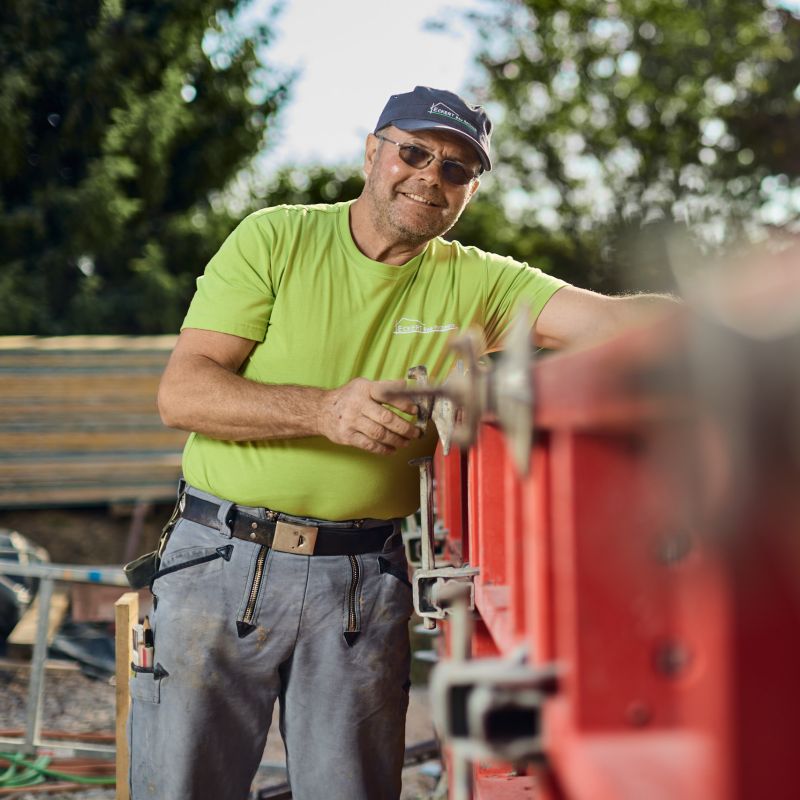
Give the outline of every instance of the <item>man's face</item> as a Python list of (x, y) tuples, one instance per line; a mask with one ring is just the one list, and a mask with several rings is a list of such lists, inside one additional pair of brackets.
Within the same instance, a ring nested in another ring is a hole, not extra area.
[(413, 167), (402, 161), (397, 146), (369, 135), (364, 166), (366, 177), (364, 197), (368, 201), (373, 222), (382, 234), (411, 245), (418, 245), (444, 233), (455, 224), (467, 203), (478, 187), (477, 178), (464, 185), (451, 184), (443, 178), (441, 160), (447, 159), (461, 163), (470, 171), (477, 173), (480, 162), (474, 149), (456, 135), (445, 131), (419, 131), (409, 132), (390, 126), (378, 133), (396, 142), (416, 144), (437, 157), (421, 170)]

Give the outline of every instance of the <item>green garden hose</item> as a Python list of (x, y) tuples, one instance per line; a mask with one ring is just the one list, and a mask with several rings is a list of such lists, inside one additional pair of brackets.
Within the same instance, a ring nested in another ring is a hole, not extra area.
[(0, 752), (0, 759), (10, 762), (10, 766), (0, 775), (0, 787), (24, 787), (43, 783), (46, 778), (55, 778), (85, 785), (113, 785), (117, 782), (115, 776), (81, 776), (49, 769), (47, 767), (51, 759), (46, 756), (40, 756), (34, 761), (28, 761), (22, 754)]

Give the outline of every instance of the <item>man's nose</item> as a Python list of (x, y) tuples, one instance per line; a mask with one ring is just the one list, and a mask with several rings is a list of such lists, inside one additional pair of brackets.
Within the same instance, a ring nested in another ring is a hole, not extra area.
[(439, 186), (442, 180), (441, 173), (441, 164), (436, 159), (432, 159), (429, 164), (419, 170), (420, 176), (424, 178), (429, 185), (435, 186)]

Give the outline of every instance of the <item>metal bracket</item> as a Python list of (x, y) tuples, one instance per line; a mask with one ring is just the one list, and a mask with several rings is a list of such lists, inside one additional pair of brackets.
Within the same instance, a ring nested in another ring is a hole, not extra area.
[(479, 572), (479, 568), (467, 566), (461, 567), (444, 566), (430, 569), (419, 569), (414, 573), (412, 582), (414, 607), (417, 614), (425, 620), (430, 620), (433, 626), (435, 619), (443, 619), (448, 615), (453, 604), (463, 599), (470, 611), (475, 608), (475, 595), (474, 578)]
[[(429, 418), (433, 420), (445, 455), (449, 453), (456, 422), (456, 406), (450, 398), (444, 395), (436, 396), (428, 394), (411, 394), (412, 398), (417, 404), (419, 410), (416, 425), (421, 430), (425, 432)], [(417, 365), (407, 370), (407, 379), (415, 381), (417, 387), (427, 390), (431, 388), (426, 365)], [(459, 361), (456, 367), (456, 373), (463, 374), (463, 366)]]
[[(409, 565), (415, 569), (420, 567), (422, 563), (422, 536), (421, 529), (417, 528), (403, 531), (402, 535), (407, 558)], [(433, 553), (435, 557), (441, 557), (444, 555), (448, 531), (441, 527), (435, 527), (433, 538)]]
[(435, 725), (440, 736), (465, 758), (472, 760), (498, 760), (516, 763), (541, 759), (544, 754), (541, 714), (543, 704), (549, 695), (557, 690), (558, 674), (554, 666), (536, 667), (503, 659), (482, 659), (475, 661), (444, 661), (435, 666), (430, 679), (430, 694)]
[(449, 451), (451, 442), (464, 449), (475, 443), (481, 418), (487, 414), (495, 414), (505, 434), (513, 459), (520, 473), (526, 475), (529, 469), (534, 414), (533, 375), (534, 352), (532, 340), (530, 311), (522, 306), (510, 326), (501, 357), (493, 367), (486, 366), (480, 359), (485, 347), (480, 332), (469, 329), (451, 341), (450, 345), (460, 358), (455, 369), (440, 386), (430, 384), (426, 367), (420, 365), (409, 369), (407, 377), (417, 385), (396, 392), (397, 396), (410, 397), (420, 406), (419, 423), (423, 429), (430, 417), (436, 424), (445, 454)]

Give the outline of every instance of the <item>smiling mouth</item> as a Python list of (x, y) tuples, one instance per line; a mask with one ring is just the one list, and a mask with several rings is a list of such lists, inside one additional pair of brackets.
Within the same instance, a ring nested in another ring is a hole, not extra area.
[(412, 200), (431, 207), (438, 207), (440, 205), (420, 195), (414, 193), (408, 192), (400, 192), (400, 194)]

